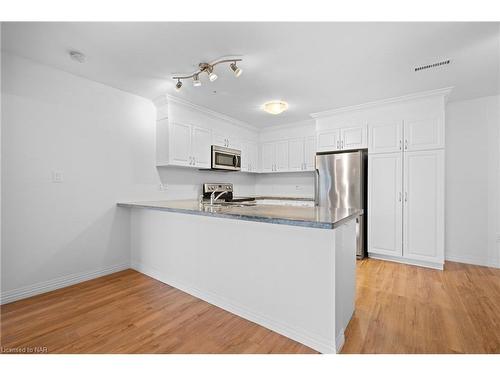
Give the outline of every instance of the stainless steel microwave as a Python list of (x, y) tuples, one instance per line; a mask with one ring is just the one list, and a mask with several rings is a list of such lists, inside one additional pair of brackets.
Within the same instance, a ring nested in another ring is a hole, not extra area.
[(211, 159), (211, 167), (212, 169), (232, 171), (241, 171), (241, 152), (242, 151), (219, 146), (213, 145), (211, 147), (212, 154)]

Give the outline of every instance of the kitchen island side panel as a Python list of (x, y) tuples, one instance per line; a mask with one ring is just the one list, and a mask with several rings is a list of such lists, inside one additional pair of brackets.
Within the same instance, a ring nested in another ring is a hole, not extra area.
[[(336, 337), (340, 331), (342, 335), (346, 319), (335, 317), (335, 298), (335, 271), (345, 267), (336, 264), (336, 247), (346, 241), (336, 241), (336, 231), (345, 231), (349, 224), (333, 230), (281, 225), (140, 209), (132, 209), (132, 268), (222, 308), (284, 335), (322, 352), (335, 352), (343, 342), (343, 337)], [(342, 288), (337, 288), (337, 293), (342, 294)], [(354, 301), (349, 301), (346, 305), (351, 306)], [(354, 266), (346, 262), (346, 267)], [(342, 300), (340, 294), (337, 299)]]

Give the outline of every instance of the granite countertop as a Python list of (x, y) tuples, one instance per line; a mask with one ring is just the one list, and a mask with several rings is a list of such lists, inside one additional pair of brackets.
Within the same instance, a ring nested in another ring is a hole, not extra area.
[(261, 205), (257, 204), (253, 205), (212, 206), (205, 204), (201, 204), (197, 201), (193, 200), (179, 200), (175, 201), (160, 201), (117, 203), (119, 207), (150, 209), (187, 214), (220, 217), (241, 220), (307, 227), (327, 229), (333, 229), (358, 216), (364, 212), (360, 209), (332, 209), (324, 207), (303, 207), (265, 204)]

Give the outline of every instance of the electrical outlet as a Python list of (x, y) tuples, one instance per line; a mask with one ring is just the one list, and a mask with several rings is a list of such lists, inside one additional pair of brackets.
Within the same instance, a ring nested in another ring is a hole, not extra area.
[(166, 191), (167, 189), (167, 184), (160, 183), (159, 186), (159, 190), (162, 191)]
[(61, 171), (52, 171), (52, 182), (55, 183), (63, 183), (64, 179), (63, 172)]

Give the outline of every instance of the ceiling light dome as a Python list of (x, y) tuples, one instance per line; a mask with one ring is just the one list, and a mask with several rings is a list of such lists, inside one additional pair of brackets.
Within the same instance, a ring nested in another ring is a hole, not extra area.
[(288, 103), (284, 101), (278, 100), (275, 100), (264, 103), (263, 107), (264, 111), (271, 114), (276, 115), (280, 114), (288, 109)]

